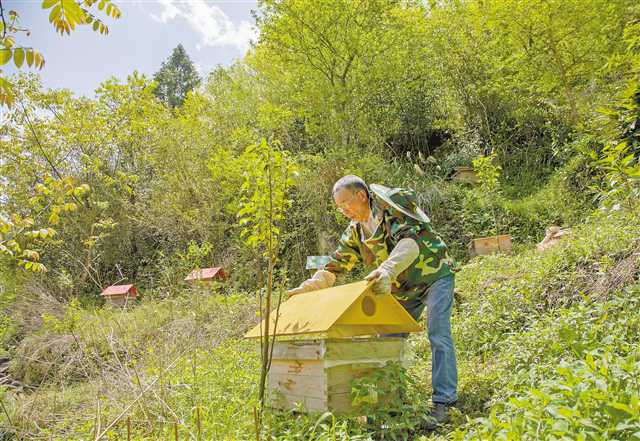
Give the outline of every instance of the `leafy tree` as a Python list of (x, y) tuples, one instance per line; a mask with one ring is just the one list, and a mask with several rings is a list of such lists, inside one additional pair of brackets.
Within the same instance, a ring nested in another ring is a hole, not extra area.
[(618, 94), (615, 104), (601, 110), (602, 114), (609, 118), (603, 125), (602, 131), (607, 141), (587, 153), (603, 173), (605, 178), (603, 184), (599, 190), (599, 195), (603, 202), (608, 205), (623, 203), (630, 206), (637, 204), (640, 197), (640, 14), (640, 7), (636, 7), (634, 14), (625, 27), (624, 35), (627, 46), (625, 51), (615, 54), (611, 58), (611, 68), (620, 71), (625, 79), (622, 90)]
[(163, 62), (159, 71), (155, 73), (154, 79), (158, 84), (154, 93), (161, 101), (171, 108), (181, 106), (184, 102), (188, 93), (200, 84), (200, 78), (191, 60), (183, 47), (180, 43), (173, 51), (170, 57), (164, 62)]
[[(157, 142), (168, 113), (152, 94), (149, 80), (134, 74), (124, 85), (114, 79), (103, 83), (97, 92), (98, 100), (73, 99), (68, 92), (41, 92), (39, 83), (32, 79), (18, 80), (16, 92), (24, 108), (14, 108), (6, 112), (7, 123), (0, 146), (0, 172), (4, 178), (2, 211), (9, 220), (14, 212), (33, 219), (40, 230), (56, 224), (56, 241), (49, 244), (39, 244), (44, 263), (56, 272), (66, 271), (79, 291), (90, 291), (90, 286), (101, 287), (104, 280), (117, 280), (123, 276), (133, 276), (144, 261), (139, 254), (147, 254), (150, 231), (147, 227), (145, 208), (154, 182), (150, 151)], [(58, 192), (64, 195), (75, 187), (83, 187), (82, 194), (68, 194), (65, 200), (58, 202)], [(67, 222), (57, 225), (63, 214)], [(47, 209), (40, 215), (41, 208)]]
[[(262, 293), (260, 298), (261, 312), (265, 324), (261, 336), (261, 373), (259, 385), (259, 400), (262, 408), (256, 414), (256, 428), (259, 440), (261, 416), (265, 398), (267, 375), (270, 368), (275, 336), (271, 334), (271, 321), (274, 272), (280, 246), (281, 228), (287, 209), (291, 206), (288, 190), (294, 183), (293, 177), (296, 173), (295, 165), (287, 153), (279, 148), (278, 142), (272, 145), (262, 138), (261, 143), (247, 147), (244, 154), (246, 167), (242, 189), (243, 193), (241, 207), (238, 212), (239, 222), (242, 227), (241, 235), (248, 245), (261, 253), (267, 263), (267, 276), (264, 299)], [(280, 291), (276, 311), (275, 325), (277, 329), (277, 316), (282, 296)]]
[(258, 22), (260, 29), (260, 40), (253, 55), (248, 58), (248, 64), (259, 73), (267, 97), (273, 105), (290, 110), (316, 143), (344, 146), (367, 145), (381, 146), (386, 137), (398, 131), (398, 115), (403, 109), (403, 93), (407, 86), (419, 88), (425, 92), (432, 91), (434, 82), (429, 70), (423, 28), (425, 24), (425, 11), (419, 2), (391, 2), (385, 1), (355, 2), (344, 0), (324, 0), (319, 3), (308, 0), (261, 1), (262, 10)]
[[(105, 35), (109, 32), (108, 26), (91, 11), (96, 3), (99, 11), (104, 11), (105, 16), (117, 19), (121, 17), (121, 10), (110, 0), (43, 0), (41, 5), (42, 9), (49, 12), (49, 21), (58, 33), (69, 35), (77, 26), (90, 25), (93, 30)], [(0, 67), (13, 59), (16, 67), (21, 68), (26, 61), (26, 66), (42, 69), (45, 63), (43, 55), (32, 47), (17, 44), (16, 35), (22, 33), (29, 37), (29, 30), (20, 26), (18, 12), (14, 10), (8, 11), (7, 16), (0, 0)], [(10, 106), (14, 100), (13, 87), (10, 81), (6, 79), (0, 69), (0, 105)]]
[(622, 29), (630, 7), (634, 2), (626, 0), (607, 1), (601, 0), (578, 1), (546, 0), (514, 1), (461, 1), (433, 2), (426, 31), (438, 59), (433, 68), (441, 69), (447, 91), (444, 95), (459, 106), (459, 113), (450, 115), (462, 117), (463, 127), (479, 134), (486, 151), (496, 151), (507, 172), (525, 161), (537, 168), (545, 164), (558, 164), (559, 155), (570, 134), (594, 114), (596, 109), (611, 98), (611, 86), (616, 84), (617, 78), (605, 74), (603, 67), (610, 53), (623, 45)]

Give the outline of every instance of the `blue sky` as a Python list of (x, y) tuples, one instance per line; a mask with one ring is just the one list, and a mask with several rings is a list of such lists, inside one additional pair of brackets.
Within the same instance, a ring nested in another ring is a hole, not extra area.
[[(87, 26), (78, 28), (68, 36), (59, 36), (48, 21), (48, 12), (41, 9), (42, 0), (2, 0), (5, 11), (12, 9), (17, 11), (20, 16), (20, 25), (29, 29), (32, 34), (28, 37), (22, 33), (17, 36), (17, 45), (33, 47), (45, 56), (46, 66), (39, 73), (46, 88), (68, 88), (78, 95), (93, 96), (94, 91), (101, 82), (112, 76), (123, 79), (135, 70), (151, 76), (169, 55), (174, 47), (181, 43), (200, 72), (206, 73), (219, 64), (228, 65), (245, 54), (250, 40), (257, 37), (251, 10), (257, 8), (256, 0), (112, 0), (122, 10), (122, 17), (115, 21), (98, 14), (109, 27), (110, 31), (107, 36), (94, 32)], [(16, 69), (6, 65), (2, 67), (6, 74), (16, 73)]]

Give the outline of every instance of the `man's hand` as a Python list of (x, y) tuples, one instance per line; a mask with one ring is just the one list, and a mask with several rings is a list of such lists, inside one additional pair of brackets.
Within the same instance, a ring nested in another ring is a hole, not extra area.
[(373, 285), (373, 289), (374, 294), (387, 294), (391, 293), (391, 286), (392, 282), (396, 281), (397, 276), (405, 270), (415, 261), (419, 254), (419, 247), (414, 239), (404, 238), (399, 241), (390, 254), (388, 259), (383, 262), (378, 268), (365, 277), (366, 280), (374, 280), (377, 282)]
[(389, 294), (391, 293), (391, 279), (392, 277), (386, 269), (382, 268), (378, 268), (365, 277), (365, 280), (371, 281), (375, 279), (375, 283), (372, 288), (373, 292), (378, 295)]
[(334, 274), (328, 271), (324, 270), (319, 270), (309, 279), (305, 281), (298, 287), (287, 291), (288, 296), (290, 297), (294, 295), (301, 294), (317, 290), (331, 287), (335, 282), (336, 278)]

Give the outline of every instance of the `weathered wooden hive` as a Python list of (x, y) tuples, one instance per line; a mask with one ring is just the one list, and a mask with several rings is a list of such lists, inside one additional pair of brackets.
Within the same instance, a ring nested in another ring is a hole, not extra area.
[(469, 253), (471, 257), (500, 253), (510, 254), (512, 251), (512, 241), (510, 235), (501, 235), (495, 236), (473, 239), (472, 239), (468, 246)]
[(209, 268), (202, 268), (194, 269), (190, 274), (185, 277), (185, 281), (191, 284), (203, 284), (211, 282), (215, 280), (220, 281), (226, 280), (228, 276), (226, 272), (223, 268), (219, 267), (213, 267)]
[[(270, 334), (276, 336), (271, 367), (268, 379), (269, 404), (273, 407), (283, 409), (292, 409), (300, 405), (308, 412), (323, 412), (350, 413), (353, 409), (350, 397), (351, 381), (376, 369), (380, 369), (389, 361), (402, 361), (405, 349), (404, 339), (396, 337), (379, 337), (386, 334), (414, 332), (423, 330), (392, 295), (374, 295), (371, 291), (371, 283), (358, 282), (294, 296), (282, 303), (278, 316), (272, 318), (269, 328)], [(266, 325), (262, 323), (246, 334), (246, 338), (260, 338)]]
[(102, 291), (101, 296), (105, 299), (107, 304), (118, 307), (132, 306), (137, 298), (137, 288), (132, 284), (125, 285), (113, 285), (106, 288)]

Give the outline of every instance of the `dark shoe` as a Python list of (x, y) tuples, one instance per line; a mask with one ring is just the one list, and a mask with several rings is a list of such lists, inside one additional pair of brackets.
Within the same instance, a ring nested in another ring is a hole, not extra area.
[(434, 403), (432, 407), (425, 417), (425, 420), (422, 425), (422, 428), (426, 430), (434, 430), (440, 426), (447, 423), (449, 420), (449, 416), (448, 412), (451, 405), (440, 403)]

